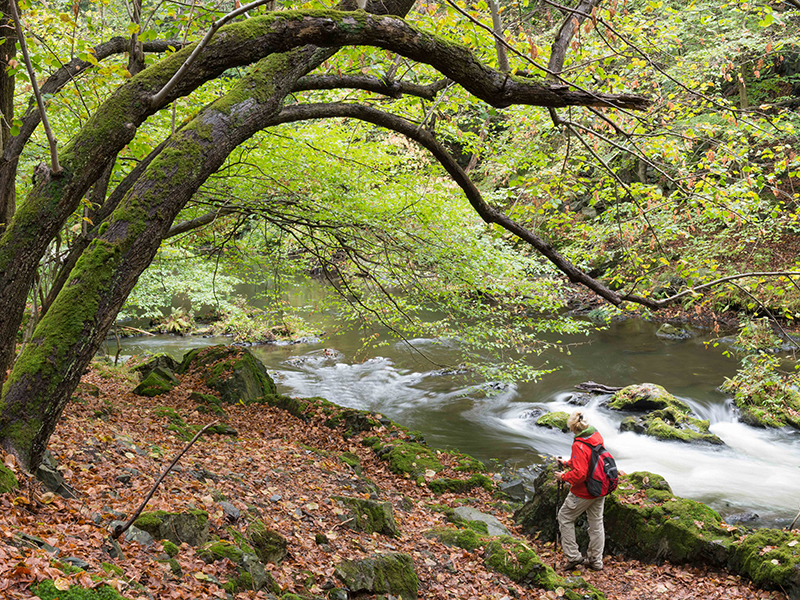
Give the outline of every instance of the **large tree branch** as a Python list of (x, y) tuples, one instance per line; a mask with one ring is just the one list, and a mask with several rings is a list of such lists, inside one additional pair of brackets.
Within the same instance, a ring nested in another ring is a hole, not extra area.
[(401, 81), (387, 80), (372, 76), (344, 76), (322, 75), (310, 75), (299, 79), (293, 88), (293, 92), (320, 90), (332, 90), (346, 88), (363, 90), (395, 98), (399, 98), (405, 95), (417, 96), (427, 100), (433, 100), (439, 92), (445, 88), (453, 82), (445, 78), (428, 85), (422, 85)]
[[(487, 204), (482, 195), (467, 174), (444, 147), (430, 132), (407, 120), (364, 105), (338, 103), (321, 104), (294, 105), (283, 108), (278, 118), (283, 122), (340, 117), (356, 118), (397, 132), (417, 142), (432, 154), (464, 192), (472, 207), (487, 224), (496, 224), (528, 243), (552, 263), (573, 282), (581, 283), (616, 306), (620, 304), (626, 299), (576, 267), (552, 247), (548, 242), (511, 219), (501, 211)], [(639, 299), (641, 303), (652, 306), (653, 302), (646, 299)]]

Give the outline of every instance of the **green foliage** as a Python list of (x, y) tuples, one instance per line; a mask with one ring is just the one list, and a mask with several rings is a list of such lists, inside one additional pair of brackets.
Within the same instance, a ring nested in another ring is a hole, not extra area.
[(58, 590), (52, 581), (46, 580), (35, 587), (35, 594), (42, 600), (122, 600), (123, 597), (118, 594), (112, 587), (104, 585), (93, 589), (88, 589), (77, 586), (72, 586), (67, 591)]

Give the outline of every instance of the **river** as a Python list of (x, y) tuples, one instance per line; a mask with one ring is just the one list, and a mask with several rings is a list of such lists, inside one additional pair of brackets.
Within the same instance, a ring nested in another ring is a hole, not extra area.
[[(617, 429), (624, 415), (604, 408), (598, 395), (586, 407), (589, 421), (599, 429), (622, 471), (648, 470), (665, 476), (676, 494), (705, 502), (726, 516), (744, 512), (756, 512), (762, 525), (786, 525), (800, 507), (800, 431), (755, 429), (737, 421), (728, 396), (716, 388), (736, 371), (737, 361), (722, 354), (725, 346), (715, 348), (704, 343), (711, 338), (697, 337), (676, 342), (657, 338), (655, 324), (635, 319), (615, 323), (588, 337), (560, 338), (576, 343), (570, 353), (556, 352), (538, 357), (536, 365), (548, 361), (560, 369), (533, 383), (507, 385), (466, 380), (464, 376), (443, 373), (440, 365), (456, 364), (459, 356), (457, 346), (444, 340), (413, 339), (414, 350), (406, 342), (393, 342), (365, 353), (358, 330), (343, 328), (335, 335), (301, 344), (256, 346), (250, 349), (262, 360), (282, 392), (296, 396), (322, 396), (342, 406), (376, 411), (424, 435), (429, 444), (441, 448), (456, 448), (490, 464), (524, 467), (536, 461), (535, 454), (569, 455), (572, 436), (535, 425), (531, 414), (537, 411), (575, 410), (569, 402), (575, 384), (590, 381), (616, 386), (648, 382), (659, 384), (688, 403), (699, 416), (711, 422), (710, 430), (726, 443), (723, 447), (662, 441)], [(226, 338), (156, 336), (123, 339), (122, 355), (167, 351), (178, 359), (186, 350), (199, 345), (228, 342)]]

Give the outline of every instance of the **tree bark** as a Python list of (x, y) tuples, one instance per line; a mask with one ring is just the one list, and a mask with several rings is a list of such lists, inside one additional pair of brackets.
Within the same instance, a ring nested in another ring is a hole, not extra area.
[[(9, 63), (16, 58), (16, 33), (10, 17), (10, 0), (0, 0), (0, 114), (0, 155), (10, 143), (10, 127), (14, 117), (14, 95), (15, 85), (14, 76), (8, 73)], [(10, 165), (4, 169), (0, 168), (0, 235), (14, 216), (16, 192), (14, 182), (16, 171), (15, 165)], [(11, 185), (2, 185), (3, 181), (10, 178)]]

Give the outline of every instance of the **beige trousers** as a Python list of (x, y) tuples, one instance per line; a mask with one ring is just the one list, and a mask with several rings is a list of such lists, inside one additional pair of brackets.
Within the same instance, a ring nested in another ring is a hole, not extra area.
[(579, 498), (570, 491), (558, 514), (558, 520), (563, 551), (568, 561), (580, 560), (581, 554), (576, 540), (574, 522), (583, 512), (587, 512), (588, 522), (589, 544), (587, 552), (588, 563), (595, 567), (602, 567), (602, 562), (605, 538), (603, 516), (605, 497), (590, 499)]

